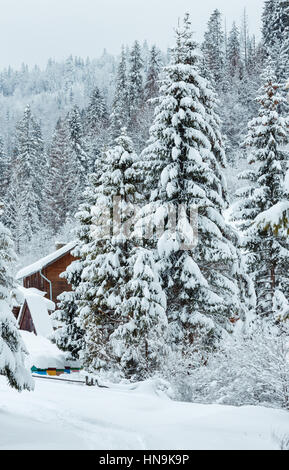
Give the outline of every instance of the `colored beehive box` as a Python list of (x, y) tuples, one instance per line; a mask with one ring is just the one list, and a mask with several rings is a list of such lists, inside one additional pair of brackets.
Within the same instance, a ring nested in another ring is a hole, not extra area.
[(47, 373), (45, 369), (39, 369), (34, 366), (31, 368), (31, 372), (39, 375), (47, 375)]

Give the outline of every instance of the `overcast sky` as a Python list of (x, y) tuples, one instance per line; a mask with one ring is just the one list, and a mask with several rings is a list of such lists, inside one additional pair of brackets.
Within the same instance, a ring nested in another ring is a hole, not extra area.
[(193, 29), (195, 30), (197, 39), (200, 39), (205, 29), (209, 16), (215, 8), (220, 9), (227, 21), (228, 29), (234, 19), (239, 21), (245, 7), (249, 18), (250, 31), (259, 34), (261, 13), (264, 1), (260, 0), (0, 0), (0, 42), (1, 46), (0, 69), (9, 65), (17, 67), (23, 62), (33, 65), (36, 63), (42, 66), (46, 64), (48, 58), (62, 59), (71, 54), (83, 57), (98, 57), (104, 49), (114, 54), (119, 53), (122, 44), (131, 44), (136, 38), (140, 41), (147, 39), (150, 44), (155, 43), (160, 47), (164, 49), (172, 44), (173, 38), (173, 30), (177, 23), (177, 19), (187, 11), (191, 14)]

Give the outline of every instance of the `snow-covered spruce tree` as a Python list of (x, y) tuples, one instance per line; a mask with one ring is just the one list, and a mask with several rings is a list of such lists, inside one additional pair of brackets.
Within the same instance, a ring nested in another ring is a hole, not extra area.
[[(166, 68), (149, 144), (141, 156), (141, 164), (147, 174), (146, 183), (146, 193), (151, 195), (151, 202), (144, 210), (145, 215), (153, 211), (156, 224), (164, 222), (164, 233), (155, 240), (162, 268), (163, 284), (166, 288), (168, 303), (168, 315), (173, 341), (185, 354), (188, 349), (201, 338), (203, 348), (213, 347), (224, 332), (231, 329), (229, 318), (240, 313), (238, 290), (234, 277), (234, 270), (238, 257), (233, 241), (234, 237), (225, 222), (222, 213), (226, 206), (224, 195), (226, 191), (220, 166), (225, 160), (219, 126), (215, 113), (214, 96), (207, 83), (199, 74), (196, 45), (192, 38), (189, 18), (187, 14), (182, 28), (177, 30), (177, 43), (172, 53), (171, 64)], [(189, 210), (193, 207), (198, 208), (198, 242), (195, 248), (195, 232), (190, 228)], [(170, 211), (178, 212), (178, 208), (182, 208), (177, 218), (176, 227), (170, 227)]]
[[(52, 320), (56, 328), (51, 338), (52, 342), (56, 343), (59, 349), (67, 353), (66, 356), (66, 360), (72, 360), (79, 359), (79, 354), (83, 347), (83, 339), (84, 333), (78, 324), (78, 298), (75, 292), (81, 280), (82, 268), (82, 264), (80, 260), (76, 260), (69, 265), (65, 272), (59, 276), (65, 279), (72, 287), (72, 291), (64, 292), (58, 296), (58, 309), (52, 314)], [(73, 253), (74, 254), (78, 253), (77, 247)]]
[[(40, 212), (45, 172), (45, 161), (43, 155), (43, 144), (40, 129), (33, 116), (29, 105), (24, 112), (24, 116), (19, 122), (16, 127), (13, 154), (11, 161), (13, 172), (4, 202), (5, 206), (4, 221), (8, 228), (11, 229), (13, 237), (18, 224), (24, 225), (25, 229), (18, 240), (17, 251), (20, 251), (27, 241), (31, 240), (32, 236), (40, 229), (41, 224), (40, 220), (41, 216)], [(21, 201), (21, 210), (14, 205), (16, 200)], [(25, 217), (22, 221), (18, 219), (19, 212)]]
[(231, 30), (228, 37), (227, 50), (226, 58), (227, 60), (228, 75), (232, 78), (236, 76), (240, 76), (240, 69), (242, 66), (241, 56), (240, 37), (240, 33), (238, 28), (234, 22)]
[(44, 210), (46, 224), (52, 231), (55, 235), (59, 231), (60, 227), (64, 225), (67, 219), (74, 216), (79, 204), (81, 198), (78, 165), (75, 154), (72, 150), (70, 143), (70, 134), (67, 122), (63, 119), (59, 119), (56, 126), (51, 145), (48, 151), (48, 172), (45, 184), (45, 196), (46, 204)]
[(88, 107), (84, 111), (84, 124), (83, 128), (87, 144), (86, 145), (89, 156), (90, 173), (95, 171), (95, 165), (97, 166), (98, 162), (97, 161), (100, 157), (102, 151), (107, 145), (110, 142), (111, 136), (109, 125), (109, 116), (105, 99), (102, 92), (100, 91), (98, 87), (95, 87), (92, 93)]
[[(149, 272), (153, 267), (153, 262), (149, 254), (141, 256), (138, 250), (138, 241), (132, 236), (128, 225), (135, 210), (135, 204), (139, 203), (140, 197), (137, 190), (138, 174), (133, 167), (138, 157), (133, 151), (132, 142), (124, 132), (116, 141), (116, 146), (106, 152), (106, 167), (100, 178), (100, 183), (95, 192), (95, 203), (90, 212), (92, 216), (89, 242), (82, 245), (80, 252), (83, 263), (82, 280), (76, 292), (80, 297), (80, 325), (85, 332), (83, 357), (84, 367), (91, 371), (117, 371), (122, 375), (131, 378), (146, 373), (141, 369), (149, 363), (157, 365), (156, 357), (161, 355), (163, 340), (157, 337), (164, 332), (162, 327), (164, 310), (162, 293), (155, 272)], [(134, 356), (124, 354), (130, 343), (130, 352), (133, 348), (135, 335), (140, 334), (138, 330), (132, 328), (134, 323), (139, 326), (141, 320), (139, 315), (141, 311), (147, 314), (147, 328), (143, 328), (143, 342)], [(142, 292), (147, 296), (142, 299)], [(112, 340), (113, 332), (116, 336)], [(152, 336), (155, 341), (151, 343)]]
[[(285, 84), (288, 77), (289, 68), (288, 64), (289, 60), (289, 5), (288, 0), (271, 0), (265, 3), (265, 7), (263, 13), (263, 40), (265, 52), (267, 57), (271, 57), (273, 64), (276, 77), (282, 88), (278, 91), (285, 96)], [(283, 102), (280, 106), (280, 110), (284, 116), (287, 116), (289, 107), (287, 102)]]
[(25, 359), (27, 352), (17, 328), (16, 322), (12, 313), (10, 304), (11, 298), (11, 290), (13, 287), (13, 280), (11, 272), (11, 267), (15, 259), (15, 257), (9, 231), (3, 225), (0, 221), (0, 375), (6, 376), (11, 387), (15, 388), (19, 391), (24, 390), (33, 390), (34, 384), (31, 375), (25, 367)]
[(129, 115), (131, 120), (130, 125), (133, 129), (135, 119), (140, 109), (143, 104), (143, 92), (144, 94), (143, 85), (143, 62), (141, 54), (141, 48), (138, 42), (139, 41), (135, 41), (130, 54), (129, 60), (128, 85), (129, 92), (128, 96), (129, 100)]
[[(264, 67), (264, 59), (263, 49), (260, 44), (256, 47), (255, 38), (247, 38), (247, 42), (244, 46), (244, 40), (240, 36), (238, 28), (234, 25), (229, 35), (227, 43), (223, 91), (219, 92), (222, 112), (222, 131), (227, 138), (227, 157), (230, 163), (235, 166), (239, 166), (240, 155), (239, 146), (240, 142), (245, 138), (248, 120), (252, 118), (256, 115), (257, 109), (254, 99), (261, 84), (260, 79), (260, 74)], [(242, 34), (243, 38), (247, 34), (245, 25), (244, 24)]]
[(282, 39), (280, 48), (277, 48), (277, 53), (279, 53), (279, 57), (276, 58), (277, 67), (277, 71), (276, 72), (278, 81), (282, 84), (282, 87), (285, 87), (285, 85), (288, 79), (289, 73), (289, 63), (288, 65), (289, 59), (289, 25), (284, 31), (284, 35)]
[[(32, 239), (35, 232), (39, 230), (39, 220), (37, 212), (33, 212), (30, 214), (32, 218), (27, 221), (27, 204), (29, 204), (29, 197), (23, 197), (23, 194), (18, 191), (19, 186), (22, 184), (21, 176), (18, 172), (16, 168), (13, 168), (11, 175), (11, 182), (7, 190), (4, 201), (5, 210), (3, 218), (5, 224), (9, 229), (13, 235), (13, 240), (14, 238), (16, 252), (21, 253), (26, 245), (27, 241)], [(25, 196), (29, 196), (25, 192)]]
[(147, 126), (146, 124), (147, 120), (146, 113), (144, 113), (144, 84), (143, 75), (144, 63), (142, 55), (142, 48), (136, 40), (128, 56), (128, 72), (127, 76), (128, 82), (128, 120), (125, 124), (132, 139), (137, 152), (139, 153), (143, 148), (144, 143), (145, 143), (143, 134), (147, 134)]
[(127, 67), (126, 54), (123, 46), (117, 73), (115, 93), (112, 108), (112, 112), (110, 118), (110, 131), (113, 139), (117, 138), (120, 134), (123, 127), (127, 125), (129, 118), (129, 101), (128, 103), (129, 90), (127, 74)]
[(33, 190), (38, 197), (41, 193), (41, 189), (44, 177), (43, 170), (45, 166), (45, 159), (43, 155), (43, 148), (44, 146), (40, 126), (35, 119), (32, 113), (30, 106), (28, 105), (24, 111), (23, 118), (18, 123), (15, 130), (13, 156), (13, 165), (18, 166), (23, 180), (31, 185), (31, 190)]
[(98, 87), (95, 87), (91, 95), (89, 104), (85, 112), (85, 122), (87, 127), (86, 131), (90, 134), (98, 133), (102, 128), (107, 126), (109, 117), (108, 116), (108, 112), (106, 103), (103, 95), (100, 91)]
[(214, 82), (216, 89), (221, 90), (224, 81), (225, 63), (225, 42), (224, 31), (223, 31), (221, 14), (219, 10), (215, 9), (211, 16), (209, 21), (207, 30), (204, 36), (204, 41), (202, 45), (203, 57), (203, 69), (207, 69)]
[(262, 24), (263, 42), (266, 49), (270, 48), (274, 43), (276, 40), (276, 31), (273, 31), (273, 29), (272, 25), (276, 15), (276, 11), (277, 1), (275, 0), (265, 0), (264, 5), (262, 16)]
[(0, 136), (0, 201), (3, 201), (4, 197), (5, 197), (10, 177), (10, 173), (11, 171), (9, 167), (9, 159), (4, 149), (4, 144), (2, 139)]
[(79, 245), (79, 253), (83, 266), (81, 283), (76, 290), (76, 294), (80, 296), (80, 324), (85, 332), (83, 358), (84, 367), (91, 371), (104, 369), (109, 371), (114, 365), (113, 354), (109, 342), (110, 334), (122, 323), (121, 314), (118, 310), (122, 300), (120, 296), (121, 287), (125, 280), (125, 269), (127, 254), (127, 241), (113, 237), (113, 221), (111, 217), (115, 197), (121, 196), (126, 197), (125, 203), (134, 202), (135, 190), (133, 179), (135, 175), (130, 168), (137, 157), (133, 151), (131, 141), (124, 135), (117, 140), (117, 146), (105, 153), (106, 166), (92, 190), (95, 194), (89, 194), (89, 198), (93, 197), (92, 206), (88, 204), (86, 217), (88, 223), (85, 229), (88, 239)]
[(40, 222), (43, 223), (42, 215), (43, 205), (46, 203), (43, 199), (43, 189), (48, 168), (47, 156), (44, 147), (44, 140), (42, 134), (42, 130), (40, 125), (38, 121), (32, 116), (32, 142), (35, 149), (35, 153), (37, 157), (35, 161), (36, 171), (35, 191), (36, 193), (38, 208), (40, 215)]
[(263, 25), (263, 39), (264, 45), (267, 51), (267, 54), (271, 54), (272, 47), (278, 42), (282, 41), (284, 34), (285, 29), (289, 27), (289, 7), (288, 0), (266, 0), (265, 3), (262, 17)]
[(77, 259), (71, 263), (61, 277), (65, 278), (71, 286), (72, 290), (61, 294), (58, 298), (58, 308), (51, 317), (55, 324), (56, 330), (51, 339), (62, 350), (66, 352), (68, 359), (79, 359), (80, 354), (84, 346), (84, 332), (79, 324), (79, 303), (83, 289), (79, 287), (82, 280), (82, 274), (87, 253), (87, 248), (91, 242), (91, 236), (92, 218), (91, 209), (96, 204), (97, 196), (97, 189), (100, 185), (99, 179), (105, 167), (104, 162), (99, 162), (98, 172), (90, 175), (88, 179), (89, 183), (83, 195), (84, 202), (80, 206), (75, 216), (78, 223), (75, 235), (76, 245), (72, 253)]
[(254, 167), (240, 176), (249, 180), (252, 184), (236, 192), (239, 200), (235, 208), (235, 219), (239, 221), (244, 233), (243, 242), (246, 254), (249, 271), (254, 280), (257, 297), (257, 314), (272, 317), (274, 297), (277, 290), (281, 290), (288, 299), (288, 272), (289, 250), (288, 237), (283, 237), (279, 232), (276, 221), (280, 202), (284, 199), (284, 179), (289, 160), (289, 154), (285, 146), (288, 142), (288, 122), (278, 114), (278, 107), (283, 98), (279, 94), (280, 85), (276, 81), (276, 77), (270, 63), (266, 68), (262, 77), (263, 85), (259, 92), (258, 101), (260, 105), (259, 115), (248, 124), (248, 133), (245, 144), (249, 152), (248, 162)]
[(269, 209), (260, 213), (255, 220), (255, 225), (261, 230), (267, 230), (269, 226), (275, 234), (287, 240), (289, 233), (289, 168), (285, 174), (284, 180), (283, 184), (280, 189), (281, 199), (274, 205)]
[(160, 370), (165, 357), (169, 349), (167, 333), (168, 329), (168, 323), (166, 313), (166, 296), (161, 286), (159, 277), (154, 258), (154, 253), (150, 250), (135, 248), (131, 253), (131, 257), (129, 260), (129, 268), (132, 272), (129, 280), (124, 290), (126, 299), (124, 302), (122, 315), (129, 320), (117, 328), (110, 338), (113, 350), (120, 363), (119, 366), (124, 376), (133, 380), (144, 380)]
[(144, 88), (144, 98), (146, 102), (153, 99), (157, 97), (159, 92), (159, 78), (161, 70), (161, 65), (160, 52), (154, 44), (150, 51), (149, 63)]
[(133, 136), (134, 144), (138, 151), (142, 151), (144, 149), (149, 138), (149, 130), (153, 119), (155, 106), (156, 104), (155, 99), (159, 93), (159, 81), (161, 70), (161, 61), (160, 52), (156, 46), (152, 46), (148, 60), (147, 71), (144, 86), (144, 91), (143, 104), (140, 111), (136, 115), (134, 125)]
[(87, 172), (91, 170), (91, 163), (89, 159), (89, 154), (86, 140), (84, 134), (80, 112), (79, 108), (75, 105), (68, 115), (67, 120), (70, 133), (70, 142), (71, 148), (75, 155), (75, 159), (76, 165), (75, 171), (79, 176), (80, 184), (83, 189), (86, 185), (86, 180)]
[(289, 48), (289, 25), (284, 30), (280, 38), (276, 38), (272, 45), (266, 51), (268, 57), (269, 55), (274, 65), (274, 69), (277, 77), (278, 82), (282, 85), (285, 84), (288, 78), (288, 70)]

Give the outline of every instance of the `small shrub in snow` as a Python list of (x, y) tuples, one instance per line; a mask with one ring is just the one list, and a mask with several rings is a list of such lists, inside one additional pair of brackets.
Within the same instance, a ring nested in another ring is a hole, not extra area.
[(289, 366), (288, 355), (289, 351), (288, 332), (288, 326), (271, 326), (266, 323), (258, 323), (250, 333), (227, 339), (223, 344), (221, 348), (209, 357), (206, 365), (191, 371), (187, 378), (191, 389), (191, 401), (202, 403), (216, 403), (240, 406), (245, 405), (253, 405), (274, 406), (289, 409)]

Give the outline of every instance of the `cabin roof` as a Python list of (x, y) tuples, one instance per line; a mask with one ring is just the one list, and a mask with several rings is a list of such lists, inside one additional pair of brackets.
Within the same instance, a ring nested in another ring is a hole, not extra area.
[(18, 280), (25, 278), (34, 274), (40, 271), (46, 267), (52, 264), (59, 259), (68, 253), (76, 247), (76, 241), (67, 244), (61, 248), (32, 264), (22, 269), (17, 273), (16, 278)]
[(37, 334), (45, 337), (49, 337), (53, 332), (52, 322), (48, 311), (55, 311), (55, 304), (50, 300), (44, 297), (45, 293), (32, 288), (28, 289), (19, 286), (17, 289), (19, 294), (20, 294), (22, 307), (18, 319), (18, 324), (20, 325), (26, 302)]

